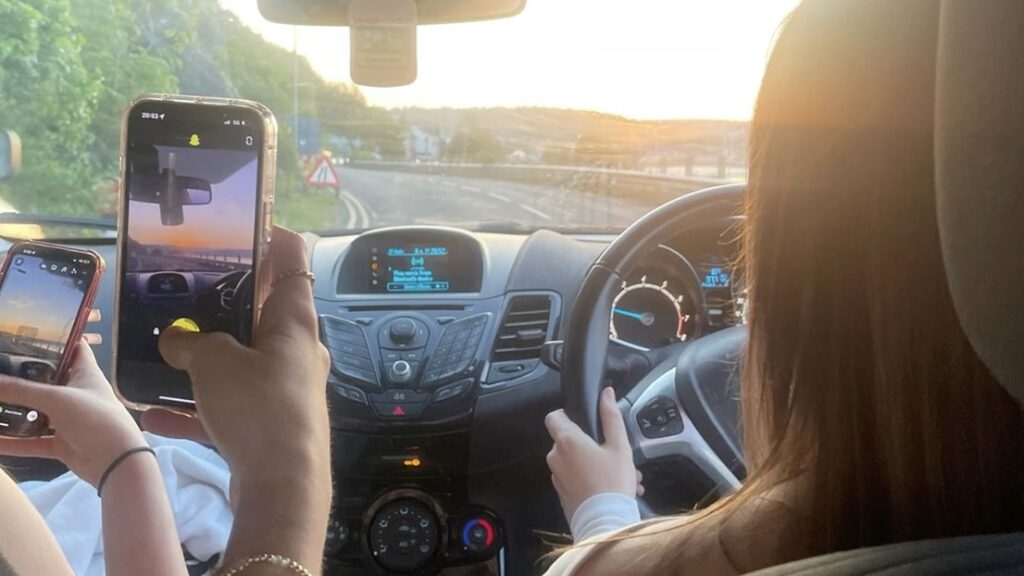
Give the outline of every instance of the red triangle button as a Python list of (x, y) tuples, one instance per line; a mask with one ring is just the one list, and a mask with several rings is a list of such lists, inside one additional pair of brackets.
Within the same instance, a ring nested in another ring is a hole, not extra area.
[(396, 405), (393, 410), (392, 409), (391, 415), (396, 416), (400, 416), (405, 415), (405, 411), (402, 407), (401, 405)]

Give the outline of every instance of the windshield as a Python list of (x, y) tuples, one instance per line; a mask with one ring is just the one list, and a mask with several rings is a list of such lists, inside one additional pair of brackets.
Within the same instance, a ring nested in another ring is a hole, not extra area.
[[(359, 88), (349, 82), (348, 29), (280, 25), (264, 21), (251, 0), (0, 0), (0, 213), (22, 213), (18, 223), (0, 223), (0, 235), (39, 235), (41, 228), (28, 216), (75, 216), (95, 221), (116, 219), (120, 116), (129, 99), (145, 91), (246, 98), (262, 102), (274, 112), (280, 126), (275, 221), (299, 230), (338, 234), (392, 225), (451, 225), (473, 230), (524, 232), (542, 228), (576, 232), (619, 231), (651, 208), (682, 193), (746, 177), (747, 123), (774, 32), (797, 0), (703, 0), (695, 3), (663, 0), (530, 0), (519, 16), (495, 21), (419, 27), (417, 81), (401, 88)], [(324, 162), (337, 173), (338, 185), (323, 185)]]

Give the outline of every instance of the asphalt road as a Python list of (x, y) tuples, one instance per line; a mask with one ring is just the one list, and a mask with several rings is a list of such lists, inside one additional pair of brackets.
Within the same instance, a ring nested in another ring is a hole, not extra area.
[(402, 225), (452, 225), (473, 228), (475, 223), (490, 222), (498, 226), (505, 223), (533, 228), (561, 228), (576, 227), (587, 229), (627, 226), (651, 208), (601, 194), (589, 193), (558, 186), (538, 186), (502, 181), (343, 168), (338, 171), (342, 186), (338, 197), (335, 227), (339, 229), (362, 229), (381, 226)]

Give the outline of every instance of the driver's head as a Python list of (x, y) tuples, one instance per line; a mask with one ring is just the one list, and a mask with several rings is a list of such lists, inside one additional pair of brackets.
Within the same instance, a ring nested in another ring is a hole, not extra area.
[(766, 489), (797, 477), (794, 503), (807, 520), (788, 529), (794, 557), (890, 542), (1024, 529), (1024, 469), (1018, 462), (1024, 451), (1024, 420), (1019, 406), (1004, 392), (975, 355), (958, 323), (945, 280), (936, 219), (933, 150), (933, 116), (939, 3), (932, 0), (807, 0), (790, 16), (773, 49), (761, 89), (752, 128), (748, 217), (745, 244), (746, 276), (749, 282), (749, 348), (744, 372), (743, 425), (752, 477), (747, 491)]

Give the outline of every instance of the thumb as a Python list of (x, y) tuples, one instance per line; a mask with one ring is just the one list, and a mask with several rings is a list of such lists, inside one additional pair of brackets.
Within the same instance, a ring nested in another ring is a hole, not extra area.
[(629, 443), (628, 436), (623, 419), (616, 402), (614, 391), (611, 387), (607, 387), (602, 392), (600, 398), (599, 408), (601, 423), (606, 445), (620, 448), (624, 447), (629, 448)]
[(226, 333), (216, 332), (206, 334), (187, 330), (176, 326), (171, 326), (162, 333), (157, 344), (162, 357), (172, 367), (189, 372), (195, 378), (195, 372), (205, 365), (219, 365), (236, 369), (243, 365), (238, 357), (249, 350)]

